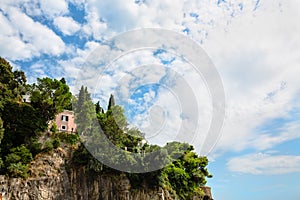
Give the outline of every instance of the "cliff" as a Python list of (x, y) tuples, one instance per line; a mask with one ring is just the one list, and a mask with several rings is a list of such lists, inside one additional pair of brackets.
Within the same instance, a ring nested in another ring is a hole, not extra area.
[[(68, 157), (67, 153), (61, 147), (48, 154), (39, 154), (30, 165), (30, 176), (28, 179), (16, 178), (9, 178), (5, 176), (0, 176), (0, 191), (2, 194), (2, 200), (63, 200), (142, 200), (162, 200), (160, 199), (169, 200), (178, 199), (162, 188), (150, 189), (143, 189), (137, 190), (131, 188), (130, 182), (125, 175), (105, 174), (100, 175), (87, 170), (83, 167), (68, 166), (66, 158)], [(204, 199), (212, 199), (209, 191), (209, 197)], [(194, 199), (200, 199), (195, 197)]]

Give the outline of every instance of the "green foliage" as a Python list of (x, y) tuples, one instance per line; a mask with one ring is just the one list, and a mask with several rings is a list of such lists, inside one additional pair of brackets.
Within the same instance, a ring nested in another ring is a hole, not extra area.
[[(112, 162), (120, 163), (135, 164), (139, 162), (143, 163), (145, 167), (149, 166), (151, 162), (169, 164), (160, 170), (155, 171), (142, 174), (132, 174), (128, 173), (127, 176), (130, 180), (133, 188), (139, 188), (144, 186), (151, 187), (163, 187), (175, 192), (181, 199), (192, 199), (192, 195), (201, 193), (199, 186), (206, 185), (206, 179), (211, 177), (207, 169), (208, 161), (206, 157), (200, 157), (193, 151), (193, 147), (185, 143), (173, 142), (163, 147), (141, 143), (145, 135), (137, 129), (129, 129), (123, 108), (115, 104), (114, 95), (110, 95), (107, 112), (104, 111), (99, 102), (93, 103), (91, 97), (86, 88), (82, 86), (77, 99), (73, 96), (73, 105), (76, 116), (77, 129), (79, 130), (79, 134), (93, 139), (84, 142), (91, 142), (95, 148), (107, 145), (106, 139), (107, 139), (121, 149), (127, 149), (127, 152), (123, 153), (119, 157), (115, 157), (116, 151), (105, 152), (108, 159), (116, 159)], [(49, 120), (54, 119), (55, 115), (64, 109), (71, 109), (71, 102), (72, 96), (64, 78), (60, 80), (46, 78), (38, 79), (36, 84), (26, 85), (26, 78), (24, 72), (20, 71), (13, 71), (9, 63), (0, 57), (0, 168), (0, 172), (5, 173), (13, 177), (21, 177), (26, 178), (28, 175), (28, 165), (33, 158), (32, 156), (42, 152), (50, 152), (55, 148), (60, 146), (62, 142), (72, 145), (78, 143), (79, 137), (77, 134), (57, 133), (57, 128), (55, 124), (52, 125), (51, 130), (54, 134), (52, 139), (46, 141), (44, 145), (40, 144), (37, 139), (41, 133), (47, 129)], [(73, 152), (72, 161), (74, 164), (87, 166), (87, 169), (99, 172), (120, 173), (115, 170), (105, 166), (97, 160), (87, 151), (83, 145), (80, 145), (78, 149)], [(31, 104), (21, 102), (21, 100), (21, 94), (31, 94)], [(97, 150), (98, 155), (104, 152)], [(97, 129), (99, 123), (102, 130)], [(100, 130), (104, 134), (98, 134)], [(149, 152), (159, 152), (152, 154)], [(133, 152), (138, 154), (131, 154)]]
[(7, 165), (10, 165), (12, 163), (19, 163), (17, 162), (21, 161), (21, 157), (18, 155), (14, 153), (11, 153), (6, 156), (6, 160), (5, 160)]
[(109, 99), (108, 108), (107, 110), (110, 110), (114, 105), (115, 107), (115, 100), (113, 95), (111, 94)]
[(19, 146), (19, 147), (11, 149), (11, 153), (6, 156), (5, 163), (7, 173), (12, 177), (20, 177), (27, 178), (28, 176), (28, 164), (33, 160), (31, 152), (23, 145)]
[(31, 87), (31, 104), (39, 113), (40, 118), (47, 122), (50, 120), (54, 119), (55, 115), (62, 111), (66, 108), (70, 108), (71, 102), (72, 94), (70, 93), (69, 88), (66, 84), (65, 81), (60, 81), (55, 79), (51, 79), (47, 77), (48, 78), (37, 79), (37, 84), (33, 84)]
[(52, 144), (54, 149), (57, 149), (61, 144), (61, 142), (59, 138), (56, 138), (52, 140)]
[(20, 93), (25, 90), (24, 89), (26, 84), (26, 78), (23, 72), (21, 71), (17, 71), (13, 72), (12, 70), (12, 66), (6, 60), (1, 57), (0, 58), (0, 75), (1, 73), (0, 80), (0, 113), (3, 108), (6, 102), (7, 101), (16, 100), (20, 100)]
[(67, 134), (65, 138), (65, 142), (68, 144), (75, 145), (79, 140), (79, 136), (76, 134)]
[(30, 139), (29, 147), (30, 151), (32, 154), (34, 156), (41, 152), (42, 152), (42, 144), (40, 143), (39, 142), (37, 138), (33, 137)]
[[(95, 153), (105, 157), (117, 165), (122, 163), (132, 165), (138, 162), (142, 162), (145, 168), (153, 163), (162, 164), (170, 163), (162, 169), (144, 174), (132, 174), (128, 173), (127, 176), (130, 180), (133, 188), (138, 188), (143, 186), (152, 187), (156, 187), (160, 186), (168, 189), (174, 192), (182, 199), (191, 199), (196, 194), (201, 195), (199, 187), (206, 184), (206, 178), (211, 177), (206, 168), (208, 161), (206, 157), (200, 157), (194, 152), (194, 148), (187, 143), (173, 142), (169, 143), (163, 148), (157, 145), (150, 145), (146, 144), (140, 145), (144, 135), (137, 129), (128, 129), (128, 124), (122, 108), (114, 103), (114, 97), (111, 95), (107, 112), (100, 112), (100, 105), (97, 103), (94, 110), (90, 106), (89, 109), (84, 109), (90, 100), (83, 97), (90, 96), (87, 92), (86, 88), (82, 87), (80, 91), (78, 102), (82, 103), (81, 105), (77, 104), (76, 115), (78, 118), (83, 117), (78, 123), (85, 126), (86, 130), (80, 132), (84, 134), (89, 134), (89, 138), (95, 138), (92, 140), (88, 140), (87, 143), (94, 147), (100, 146), (105, 147), (105, 139), (109, 139), (116, 146), (122, 149), (127, 149), (128, 153), (114, 154), (117, 152), (106, 152), (105, 155), (101, 155), (101, 151), (96, 149)], [(83, 164), (96, 171), (103, 171), (115, 171), (106, 167), (101, 168), (99, 163), (92, 158), (82, 146), (81, 150), (74, 153), (73, 159), (75, 163)], [(93, 117), (88, 117), (93, 115), (97, 111), (97, 118), (103, 132), (106, 137), (101, 140), (102, 135), (97, 132), (97, 129), (93, 130)], [(134, 155), (129, 152), (140, 153)], [(82, 113), (83, 110), (87, 113)], [(93, 167), (98, 165), (98, 167)]]
[(53, 148), (53, 144), (51, 140), (47, 140), (44, 145), (43, 149), (41, 150), (44, 152), (51, 152), (52, 151), (54, 147)]
[(31, 152), (23, 145), (20, 146), (15, 148), (13, 148), (9, 151), (12, 152), (6, 156), (6, 164), (15, 163), (22, 162), (20, 163), (26, 164), (30, 163), (33, 159)]
[(78, 98), (76, 102), (75, 100), (73, 104), (74, 106), (74, 110), (76, 118), (75, 117), (75, 122), (77, 125), (77, 133), (85, 135), (90, 132), (89, 130), (91, 126), (91, 122), (96, 121), (96, 116), (95, 107), (93, 103), (89, 93), (88, 94), (87, 88), (85, 88), (82, 86), (79, 92)]
[(19, 177), (26, 178), (29, 176), (28, 171), (28, 165), (24, 164), (23, 164), (20, 162), (16, 163), (11, 163), (7, 168), (7, 170), (8, 174), (12, 177), (17, 177), (15, 178)]
[(72, 162), (79, 165), (87, 165), (89, 161), (89, 160), (93, 159), (93, 158), (83, 145), (80, 145), (79, 148), (74, 151), (72, 158)]
[(27, 143), (31, 137), (35, 137), (39, 135), (39, 133), (43, 131), (47, 128), (47, 124), (39, 118), (38, 114), (34, 108), (30, 105), (24, 103), (20, 104), (17, 102), (10, 101), (6, 103), (6, 104), (3, 110), (3, 114), (2, 118), (4, 122), (4, 126), (5, 132), (0, 146), (4, 154), (8, 154), (10, 149)]
[(58, 130), (57, 125), (54, 123), (53, 123), (50, 129), (51, 132), (56, 133)]
[(103, 171), (104, 166), (89, 153), (83, 145), (80, 145), (79, 148), (74, 151), (72, 158), (72, 162), (77, 165), (80, 165), (87, 166), (88, 169), (93, 171), (95, 172), (99, 172)]
[(0, 158), (0, 173), (4, 168), (5, 166), (3, 161), (1, 157)]
[[(178, 196), (183, 199), (191, 199), (195, 195), (201, 195), (201, 190), (198, 188), (206, 184), (206, 178), (211, 178), (212, 176), (208, 171), (206, 167), (208, 164), (208, 159), (205, 157), (199, 157), (193, 150), (195, 149), (190, 145), (174, 142), (167, 145), (166, 147), (169, 151), (171, 160), (173, 160), (173, 162), (166, 166), (162, 171), (160, 181), (160, 185), (166, 188), (170, 188), (175, 191)], [(178, 157), (180, 154), (181, 152), (181, 157)]]
[(79, 140), (79, 135), (75, 134), (71, 134), (66, 132), (60, 132), (55, 134), (55, 138), (59, 139), (59, 141), (64, 142), (71, 145), (75, 145)]
[(102, 107), (100, 106), (100, 102), (98, 101), (95, 105), (95, 109), (97, 114), (105, 113), (104, 112), (104, 111)]

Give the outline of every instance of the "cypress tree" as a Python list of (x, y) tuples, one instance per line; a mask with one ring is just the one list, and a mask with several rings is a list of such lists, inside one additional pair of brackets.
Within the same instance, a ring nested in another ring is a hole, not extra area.
[(112, 107), (116, 105), (115, 104), (114, 96), (111, 94), (109, 99), (108, 110), (111, 110)]

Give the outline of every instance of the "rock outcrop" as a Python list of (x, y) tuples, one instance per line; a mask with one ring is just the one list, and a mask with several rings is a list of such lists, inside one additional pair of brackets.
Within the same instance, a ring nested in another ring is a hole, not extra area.
[(0, 176), (0, 200), (27, 200), (142, 200), (172, 200), (177, 199), (167, 191), (161, 188), (151, 189), (143, 189), (137, 190), (131, 189), (130, 182), (125, 175), (103, 174), (100, 175), (93, 172), (89, 171), (84, 167), (66, 167), (66, 160), (67, 154), (64, 150), (59, 148), (51, 154), (42, 154), (37, 156), (31, 164), (30, 169), (31, 174), (29, 179), (15, 178), (9, 178), (5, 176)]

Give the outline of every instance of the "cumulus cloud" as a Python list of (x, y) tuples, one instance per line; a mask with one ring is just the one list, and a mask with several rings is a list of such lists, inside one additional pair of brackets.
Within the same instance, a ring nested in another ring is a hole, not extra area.
[(261, 175), (265, 175), (286, 174), (291, 173), (300, 172), (300, 156), (284, 155), (274, 155), (262, 153), (255, 154), (249, 154), (244, 156), (238, 157), (233, 158), (228, 161), (227, 166), (230, 171), (248, 174)]
[[(101, 45), (92, 40), (101, 41), (126, 30), (144, 27), (152, 27), (165, 28), (185, 33), (202, 45), (217, 67), (223, 80), (227, 98), (227, 113), (223, 131), (223, 135), (215, 151), (240, 150), (251, 148), (262, 150), (292, 139), (299, 137), (298, 119), (282, 126), (280, 133), (264, 132), (257, 129), (271, 120), (288, 117), (291, 111), (300, 110), (300, 105), (294, 103), (300, 99), (298, 79), (300, 58), (299, 59), (300, 44), (299, 37), (300, 31), (298, 23), (299, 14), (298, 10), (299, 2), (295, 0), (281, 2), (280, 0), (252, 1), (237, 0), (233, 1), (213, 1), (209, 0), (197, 1), (134, 1), (126, 2), (118, 0), (110, 1), (73, 1), (58, 0), (54, 1), (31, 1), (3, 0), (0, 4), (1, 9), (0, 22), (3, 27), (0, 31), (0, 51), (1, 55), (13, 61), (37, 58), (44, 54), (51, 56), (58, 56), (64, 53), (68, 54), (67, 59), (57, 61), (59, 67), (64, 68), (65, 75), (75, 84), (75, 80), (81, 78), (86, 79), (85, 84), (91, 85), (91, 91), (97, 88), (94, 83), (99, 81), (99, 77), (90, 78), (97, 73), (92, 70), (88, 71), (84, 77), (80, 77), (80, 67), (84, 67), (97, 46)], [(159, 59), (143, 52), (140, 56), (128, 55), (124, 63), (119, 62), (119, 67), (114, 70), (119, 71), (144, 64), (161, 64), (161, 60), (167, 61), (171, 67), (192, 85), (197, 87), (192, 89), (196, 95), (197, 100), (204, 103), (198, 107), (205, 120), (201, 120), (203, 130), (207, 130), (211, 116), (210, 99), (205, 86), (199, 86), (203, 81), (194, 73), (183, 67), (182, 62), (163, 54)], [(78, 32), (86, 45), (77, 49), (73, 47), (67, 47), (61, 38), (61, 33), (56, 34), (50, 27), (54, 25), (64, 34), (70, 36)], [(83, 24), (76, 22), (70, 17), (68, 7), (69, 2), (81, 7), (86, 2), (84, 6), (85, 15)], [(113, 90), (114, 85), (119, 78), (113, 70), (108, 71), (102, 78), (106, 84), (102, 86), (108, 96)], [(97, 60), (105, 62), (112, 55), (105, 55)], [(173, 119), (176, 123), (182, 122), (183, 118)], [(37, 67), (36, 73), (42, 75), (41, 69)], [(162, 95), (161, 99), (168, 100), (168, 95)], [(199, 136), (195, 141), (203, 141), (203, 137)], [(128, 72), (118, 74), (130, 76)], [(72, 90), (76, 92), (76, 86), (71, 86)], [(107, 97), (101, 102), (106, 103)], [(112, 48), (105, 43), (106, 48)], [(41, 15), (43, 20), (39, 21)], [(284, 83), (285, 87), (280, 87)]]
[[(295, 103), (299, 101), (300, 91), (297, 75), (300, 71), (299, 64), (300, 41), (298, 36), (300, 33), (300, 26), (296, 20), (300, 17), (298, 11), (294, 8), (298, 7), (299, 2), (295, 1), (284, 2), (279, 9), (277, 2), (269, 1), (264, 1), (261, 5), (260, 10), (256, 10), (254, 15), (250, 13), (243, 15), (236, 19), (229, 25), (224, 28), (223, 26), (215, 27), (211, 32), (204, 44), (204, 48), (212, 59), (218, 69), (224, 84), (227, 101), (227, 112), (226, 119), (222, 133), (222, 137), (218, 144), (216, 151), (226, 151), (230, 150), (239, 151), (247, 148), (264, 149), (271, 148), (280, 143), (300, 137), (298, 124), (300, 120), (299, 116), (293, 116), (294, 120), (287, 124), (284, 119), (289, 118), (292, 113), (300, 111), (299, 104)], [(268, 124), (271, 121), (276, 119), (283, 119), (282, 122), (278, 121), (281, 131), (273, 133), (271, 128), (268, 133), (259, 130), (258, 128)]]
[(71, 35), (75, 33), (80, 29), (80, 25), (76, 22), (70, 17), (58, 17), (54, 19), (54, 25), (58, 27), (61, 32), (66, 35)]
[(63, 0), (50, 0), (52, 1), (44, 0), (39, 0), (40, 7), (43, 13), (44, 14), (50, 16), (51, 18), (55, 18), (53, 17), (61, 15), (68, 13), (68, 5), (67, 1)]
[[(32, 21), (34, 20), (16, 8), (10, 7), (7, 10), (7, 18), (1, 15), (0, 20), (4, 22), (3, 24), (8, 28), (6, 32), (2, 32), (3, 37), (1, 37), (3, 44), (7, 43), (7, 46), (2, 46), (1, 50), (4, 56), (8, 58), (13, 60), (18, 59), (26, 59), (31, 58), (34, 56), (38, 56), (42, 54), (57, 55), (63, 53), (66, 47), (64, 43), (59, 36), (58, 36), (50, 29), (44, 25), (38, 22)], [(14, 44), (14, 48), (10, 47)], [(12, 44), (8, 44), (9, 41)]]

